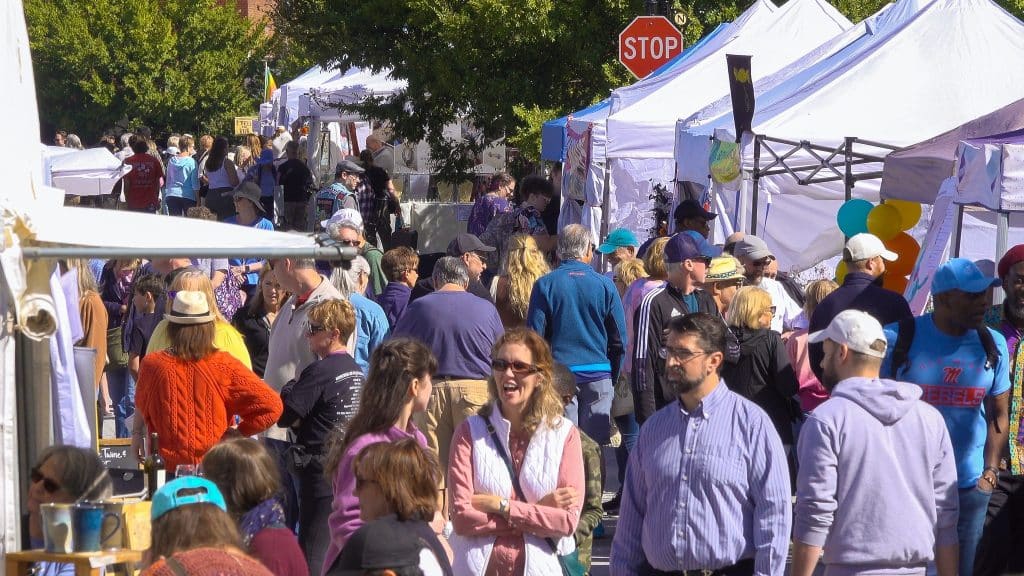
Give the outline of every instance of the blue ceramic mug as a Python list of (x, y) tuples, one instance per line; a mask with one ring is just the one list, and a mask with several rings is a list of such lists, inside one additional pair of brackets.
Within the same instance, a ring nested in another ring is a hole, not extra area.
[(87, 502), (81, 502), (74, 505), (73, 512), (74, 550), (78, 552), (95, 552), (100, 550), (103, 537), (104, 519), (109, 516), (117, 519), (114, 530), (120, 528), (120, 520), (115, 514), (105, 513), (103, 505)]

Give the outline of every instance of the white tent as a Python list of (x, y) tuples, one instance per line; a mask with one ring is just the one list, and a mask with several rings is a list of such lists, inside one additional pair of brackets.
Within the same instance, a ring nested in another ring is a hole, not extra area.
[[(752, 72), (754, 83), (783, 68), (798, 58), (850, 27), (851, 23), (824, 0), (792, 0), (778, 10), (768, 22), (761, 20), (749, 33), (736, 36), (705, 52), (704, 57), (671, 78), (656, 77), (642, 87), (622, 89), (613, 92), (611, 111), (608, 121), (608, 142), (607, 153), (609, 158), (673, 158), (675, 121), (680, 117), (688, 115), (730, 93), (725, 54), (753, 55)], [(638, 98), (636, 92), (643, 92)]]
[(308, 94), (299, 98), (299, 115), (316, 117), (322, 121), (346, 121), (360, 119), (350, 114), (344, 114), (335, 106), (356, 104), (372, 97), (389, 97), (404, 91), (408, 84), (406, 80), (394, 78), (390, 69), (378, 72), (352, 67), (339, 77), (320, 85), (312, 87)]
[(340, 77), (342, 73), (339, 69), (325, 69), (319, 66), (314, 66), (294, 79), (280, 86), (272, 95), (271, 101), (274, 107), (272, 117), (276, 119), (278, 125), (289, 126), (299, 118), (299, 107), (300, 97), (307, 94), (312, 87), (320, 86)]
[(131, 170), (131, 166), (124, 163), (103, 147), (81, 150), (43, 145), (44, 183), (63, 190), (67, 194), (86, 196), (106, 195), (110, 193), (116, 183)]
[[(756, 112), (753, 124), (755, 134), (834, 147), (840, 146), (846, 137), (856, 137), (898, 146), (910, 145), (1018, 100), (1024, 77), (1024, 69), (1004, 65), (1024, 57), (1024, 25), (989, 0), (933, 0), (906, 21), (876, 32), (873, 41), (795, 92), (768, 98), (769, 104)], [(800, 185), (788, 174), (761, 177), (758, 213), (766, 216), (763, 227), (760, 220), (758, 234), (766, 238), (785, 268), (803, 269), (840, 251), (843, 237), (835, 225), (835, 214), (844, 199), (843, 182)], [(878, 181), (857, 182), (855, 196), (878, 200)], [(753, 146), (746, 145), (741, 153), (744, 171), (754, 170)], [(814, 164), (818, 161), (803, 151), (791, 155), (790, 164)], [(854, 165), (853, 174), (877, 171), (881, 166)], [(731, 129), (731, 118), (723, 118), (721, 122), (700, 128), (705, 131), (717, 126)], [(913, 9), (918, 3), (900, 3), (885, 14), (902, 9)], [(680, 162), (699, 162), (701, 158), (683, 154)], [(872, 149), (872, 153), (883, 157), (888, 150)]]

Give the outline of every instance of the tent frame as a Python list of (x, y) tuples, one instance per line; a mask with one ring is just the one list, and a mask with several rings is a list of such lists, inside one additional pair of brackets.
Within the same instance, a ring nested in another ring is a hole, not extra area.
[[(884, 164), (884, 156), (856, 149), (857, 145), (897, 152), (901, 147), (854, 137), (845, 137), (839, 146), (818, 145), (806, 140), (797, 141), (760, 134), (754, 134), (754, 167), (752, 174), (751, 234), (757, 234), (757, 213), (760, 178), (773, 175), (786, 174), (801, 185), (840, 181), (844, 183), (846, 201), (851, 200), (855, 182), (882, 178), (882, 170), (853, 174), (853, 166), (868, 164)], [(793, 156), (802, 151), (810, 155), (817, 163), (794, 164)], [(770, 160), (762, 161), (762, 150), (770, 156)]]

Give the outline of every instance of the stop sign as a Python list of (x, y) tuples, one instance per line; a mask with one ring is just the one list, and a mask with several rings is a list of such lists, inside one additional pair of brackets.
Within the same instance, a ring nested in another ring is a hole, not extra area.
[(619, 35), (619, 61), (638, 78), (643, 78), (682, 52), (683, 42), (682, 33), (664, 16), (642, 16), (634, 19)]

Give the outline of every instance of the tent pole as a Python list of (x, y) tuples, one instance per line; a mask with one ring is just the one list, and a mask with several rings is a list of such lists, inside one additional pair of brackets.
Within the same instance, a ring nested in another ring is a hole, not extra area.
[[(599, 243), (608, 233), (610, 226), (611, 219), (610, 212), (610, 161), (606, 156), (603, 165), (603, 169), (604, 189), (602, 195), (602, 209), (601, 236), (598, 240)], [(598, 272), (604, 272), (607, 256), (602, 254), (600, 259)]]
[[(997, 212), (997, 227), (996, 250), (993, 261), (998, 262), (1002, 255), (1006, 252), (1008, 241), (1009, 213), (1005, 212)], [(1001, 286), (997, 286), (993, 293), (993, 304), (1001, 304), (1004, 298), (1004, 294)]]
[(961, 241), (964, 212), (964, 207), (962, 204), (958, 204), (955, 225), (953, 243), (953, 257), (959, 257), (961, 249)]
[(854, 185), (854, 179), (852, 169), (853, 154), (852, 149), (854, 142), (857, 139), (853, 137), (846, 137), (845, 140), (844, 161), (845, 167), (845, 180), (844, 184), (845, 192), (845, 200), (849, 202), (852, 198), (852, 192)]
[(754, 142), (754, 163), (753, 182), (751, 204), (751, 216), (750, 235), (756, 235), (757, 231), (757, 215), (759, 190), (760, 168), (761, 135), (756, 135)]
[(266, 259), (283, 258), (313, 258), (321, 260), (351, 260), (357, 253), (358, 249), (353, 247), (283, 247), (251, 248), (230, 247), (220, 248), (193, 248), (189, 249), (171, 248), (145, 248), (69, 247), (26, 247), (22, 249), (24, 258), (30, 259), (49, 258), (93, 258), (112, 259), (135, 258), (229, 258), (262, 257)]

